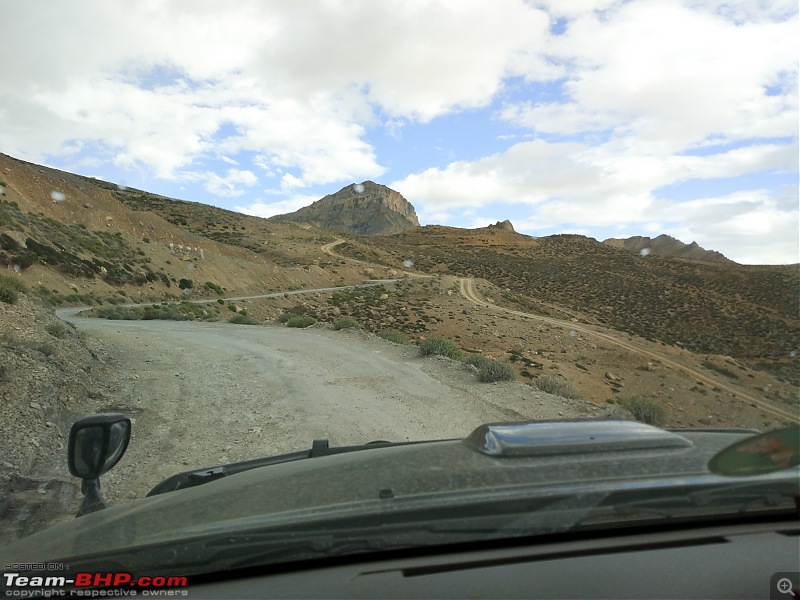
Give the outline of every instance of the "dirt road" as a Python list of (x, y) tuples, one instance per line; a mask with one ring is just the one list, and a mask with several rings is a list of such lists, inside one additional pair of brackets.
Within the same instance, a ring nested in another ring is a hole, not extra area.
[(113, 397), (97, 404), (96, 411), (121, 411), (134, 418), (133, 439), (120, 465), (104, 477), (103, 491), (114, 503), (142, 496), (160, 480), (181, 471), (309, 448), (314, 438), (329, 438), (331, 445), (357, 444), (379, 439), (395, 441), (463, 437), (480, 423), (515, 419), (600, 416), (603, 410), (591, 404), (546, 395), (520, 383), (480, 384), (470, 367), (444, 358), (419, 358), (416, 347), (395, 345), (363, 332), (240, 326), (223, 323), (155, 321), (116, 321), (76, 318), (73, 322), (116, 358), (119, 376)]
[(538, 321), (573, 330), (604, 340), (627, 350), (652, 358), (690, 375), (696, 380), (702, 381), (725, 390), (740, 398), (741, 402), (746, 402), (758, 407), (766, 413), (795, 422), (798, 422), (798, 414), (770, 404), (763, 400), (744, 393), (740, 389), (732, 387), (720, 380), (713, 378), (698, 370), (676, 362), (662, 354), (656, 353), (641, 347), (633, 342), (625, 342), (612, 335), (575, 323), (509, 309), (489, 303), (482, 298), (475, 288), (474, 279), (470, 278), (461, 278), (460, 283), (460, 293), (469, 301), (476, 305)]

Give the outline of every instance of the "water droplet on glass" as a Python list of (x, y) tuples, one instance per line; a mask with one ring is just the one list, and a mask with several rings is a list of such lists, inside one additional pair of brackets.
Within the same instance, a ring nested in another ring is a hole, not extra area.
[(793, 358), (797, 356), (797, 351), (793, 350), (789, 352), (789, 356)]
[(570, 333), (571, 336), (574, 337), (578, 336), (578, 332), (574, 330), (571, 330)]
[(363, 184), (354, 184), (353, 188), (356, 193), (363, 193), (365, 188)]
[(59, 191), (55, 190), (51, 192), (51, 197), (54, 202), (62, 202), (66, 199), (66, 195)]
[(640, 250), (640, 255), (644, 257), (648, 256), (650, 253), (650, 248), (644, 248)]
[(409, 268), (413, 268), (414, 264), (412, 260), (407, 260), (409, 259), (403, 261), (403, 263), (404, 267)]
[(120, 191), (124, 191), (127, 190), (127, 186), (123, 183), (119, 183), (121, 184), (117, 184), (117, 186)]
[(5, 186), (1, 184), (0, 185), (0, 195), (4, 195), (5, 193)]

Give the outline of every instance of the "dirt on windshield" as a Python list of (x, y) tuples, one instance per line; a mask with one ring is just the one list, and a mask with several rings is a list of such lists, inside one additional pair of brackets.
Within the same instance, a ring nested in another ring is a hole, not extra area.
[[(322, 325), (303, 330), (280, 327), (168, 321), (110, 321), (78, 318), (74, 321), (88, 350), (96, 359), (95, 375), (101, 388), (60, 413), (63, 420), (95, 412), (120, 411), (133, 420), (133, 437), (127, 453), (118, 466), (102, 478), (103, 495), (114, 505), (142, 497), (160, 481), (178, 472), (310, 448), (313, 439), (328, 438), (332, 446), (358, 444), (376, 440), (398, 441), (463, 437), (480, 423), (526, 419), (626, 416), (623, 409), (549, 395), (519, 382), (478, 383), (474, 367), (442, 357), (419, 357), (418, 347), (394, 344), (367, 333), (352, 330), (334, 331)], [(3, 518), (4, 541), (27, 535), (73, 517), (81, 499), (75, 479), (67, 472), (63, 431), (55, 444), (41, 449), (38, 462), (27, 472), (16, 472), (6, 477)]]

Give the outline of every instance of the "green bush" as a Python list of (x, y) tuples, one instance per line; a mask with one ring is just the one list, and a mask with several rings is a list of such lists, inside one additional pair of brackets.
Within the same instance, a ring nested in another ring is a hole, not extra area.
[(467, 358), (463, 361), (467, 364), (475, 366), (479, 370), (484, 367), (493, 361), (481, 355), (477, 354), (473, 354), (466, 357)]
[(511, 381), (515, 380), (515, 375), (511, 366), (506, 363), (494, 360), (488, 360), (478, 368), (478, 375), (479, 381), (489, 383), (500, 381)]
[(223, 295), (223, 291), (222, 289), (218, 284), (208, 281), (209, 282), (205, 282), (204, 287), (215, 292), (219, 295)]
[(223, 299), (219, 298), (218, 297), (217, 302), (218, 304), (223, 305), (225, 304), (225, 301)]
[(54, 353), (54, 349), (53, 345), (47, 342), (35, 342), (29, 345), (32, 349), (41, 353), (48, 357)]
[(260, 325), (261, 323), (259, 320), (253, 317), (246, 314), (239, 313), (239, 314), (234, 315), (228, 319), (229, 323), (237, 324), (252, 325)]
[(410, 343), (410, 337), (406, 334), (398, 330), (394, 329), (386, 329), (378, 332), (377, 333), (378, 336), (384, 339), (394, 343), (406, 345)]
[(178, 283), (178, 287), (181, 289), (192, 289), (194, 284), (192, 280), (191, 279), (187, 279), (181, 278)]
[(353, 328), (360, 328), (356, 320), (350, 317), (343, 317), (334, 322), (334, 329), (337, 330)]
[(423, 341), (420, 345), (420, 355), (424, 356), (431, 355), (441, 355), (456, 360), (462, 360), (463, 356), (462, 350), (454, 343), (442, 337), (434, 336)]
[(0, 274), (0, 301), (10, 304), (14, 304), (18, 299), (20, 293), (27, 293), (28, 289), (23, 282), (12, 276), (4, 275)]
[(661, 427), (666, 424), (667, 418), (667, 411), (665, 407), (651, 399), (643, 396), (634, 396), (620, 400), (620, 404), (631, 412), (636, 420), (647, 424)]
[(228, 304), (228, 308), (230, 311), (235, 313), (238, 312), (236, 307), (235, 304), (230, 303), (232, 304)]
[(318, 321), (315, 318), (307, 315), (293, 315), (285, 322), (288, 327), (300, 328), (304, 328), (312, 325)]
[(14, 290), (10, 288), (4, 286), (0, 282), (0, 301), (9, 304), (15, 304), (18, 299), (18, 293)]
[(571, 383), (561, 378), (548, 375), (539, 375), (532, 383), (535, 387), (544, 392), (570, 399), (580, 399), (581, 397), (576, 387)]
[(53, 323), (46, 326), (45, 330), (54, 337), (62, 339), (68, 335), (68, 330), (63, 324), (59, 323)]

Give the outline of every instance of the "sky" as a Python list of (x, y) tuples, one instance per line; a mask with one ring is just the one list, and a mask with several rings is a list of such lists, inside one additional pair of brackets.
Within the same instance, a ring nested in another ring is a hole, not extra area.
[(125, 0), (0, 0), (0, 153), (160, 194), (264, 217), (290, 212), (355, 182), (371, 180), (395, 189), (414, 205), (421, 223), (473, 228), (509, 218), (518, 232), (536, 236), (573, 232), (597, 238), (668, 235), (712, 249), (746, 265), (800, 263), (798, 200), (798, 7), (795, 0), (237, 0)]

